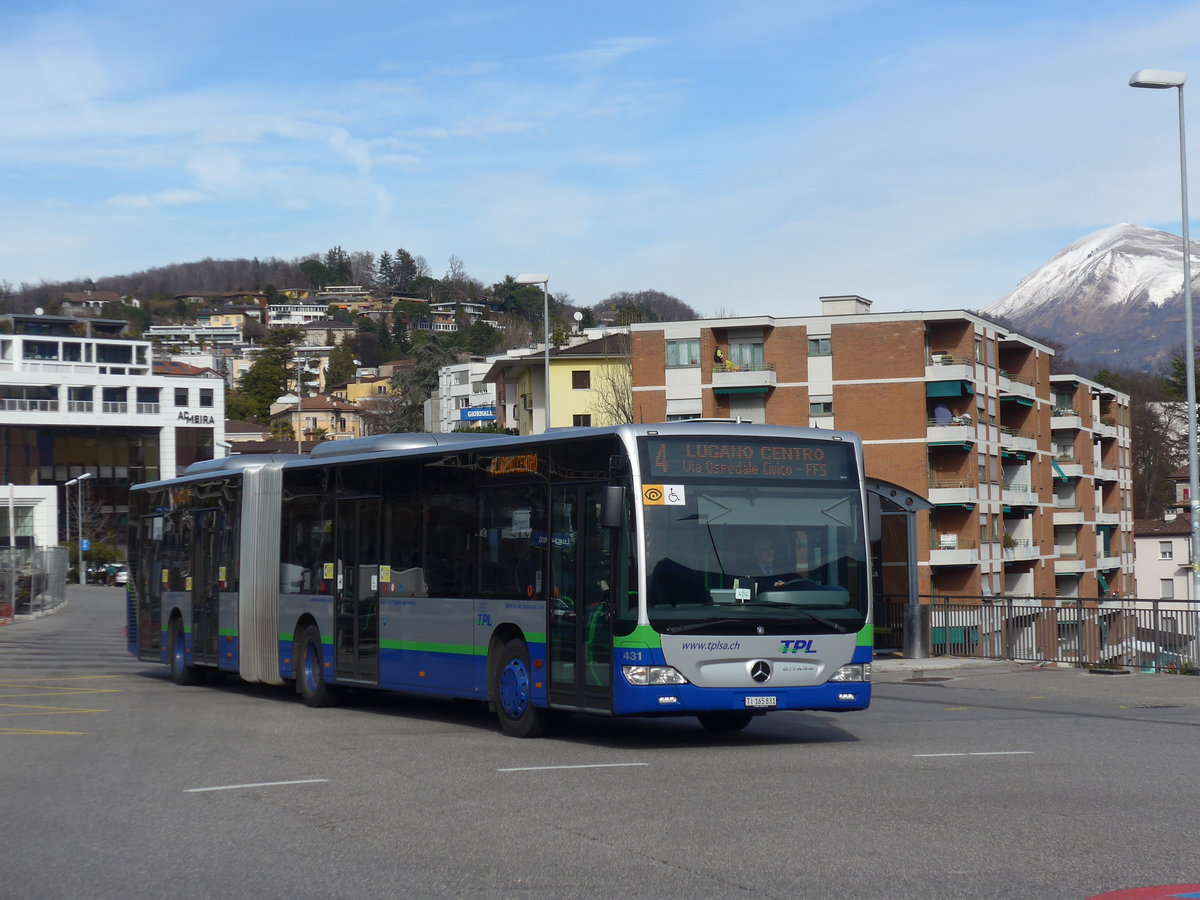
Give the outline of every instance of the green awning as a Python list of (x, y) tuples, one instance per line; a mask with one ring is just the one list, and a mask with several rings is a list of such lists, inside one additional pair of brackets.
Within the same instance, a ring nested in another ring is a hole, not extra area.
[(718, 387), (713, 387), (713, 393), (718, 395), (767, 393), (771, 386), (763, 385), (758, 386)]
[(953, 447), (965, 450), (970, 450), (972, 443), (971, 441), (935, 441), (933, 442), (929, 442), (928, 446), (933, 447)]
[(1012, 402), (1032, 408), (1034, 404), (1034, 400), (1025, 397), (1014, 395), (1002, 395), (1000, 398), (1001, 402)]
[(968, 382), (960, 380), (953, 381), (939, 381), (926, 383), (927, 398), (969, 396), (974, 394), (973, 386)]
[(1064, 481), (1068, 481), (1070, 479), (1065, 474), (1061, 468), (1056, 460), (1051, 459), (1052, 466), (1054, 470), (1059, 474), (1060, 480)]
[(1110, 590), (1108, 583), (1103, 574), (1097, 571), (1097, 578), (1100, 585), (1104, 593), (1108, 593)]

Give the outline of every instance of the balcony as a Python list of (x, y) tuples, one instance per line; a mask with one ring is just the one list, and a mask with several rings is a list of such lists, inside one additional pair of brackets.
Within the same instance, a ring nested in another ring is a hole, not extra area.
[(1082, 574), (1085, 570), (1085, 562), (1083, 558), (1072, 550), (1065, 552), (1061, 552), (1056, 546), (1057, 557), (1054, 561), (1055, 575), (1063, 574), (1072, 575)]
[(1101, 556), (1097, 558), (1097, 568), (1101, 570), (1107, 570), (1116, 569), (1121, 566), (1121, 560), (1119, 556)]
[(1053, 467), (1060, 476), (1067, 478), (1078, 478), (1083, 476), (1083, 469), (1082, 464), (1077, 457), (1064, 455), (1053, 458)]
[(1082, 420), (1080, 414), (1072, 408), (1068, 407), (1057, 407), (1052, 410), (1051, 421), (1051, 429), (1078, 429), (1082, 427)]
[(1003, 486), (1001, 499), (1003, 504), (1010, 506), (1032, 506), (1037, 504), (1038, 500), (1037, 494), (1031, 491), (1027, 483), (1012, 483)]
[(753, 393), (764, 392), (775, 387), (776, 383), (775, 367), (773, 363), (765, 363), (757, 366), (737, 365), (727, 364), (727, 368), (714, 368), (712, 375), (712, 386), (715, 393)]
[(974, 443), (976, 439), (975, 427), (970, 418), (963, 416), (952, 416), (949, 421), (931, 419), (927, 419), (927, 444), (941, 446), (959, 446), (963, 449), (969, 449)]
[(935, 536), (931, 543), (930, 564), (938, 566), (967, 566), (976, 565), (979, 561), (979, 550), (977, 541), (960, 539), (957, 534), (941, 534)]
[(58, 411), (59, 403), (57, 399), (0, 398), (0, 410), (7, 411), (53, 412)]
[(1104, 439), (1116, 439), (1118, 435), (1117, 430), (1117, 426), (1111, 422), (1102, 420), (1095, 422), (1093, 428), (1095, 436)]
[(136, 404), (136, 412), (139, 414), (147, 414), (151, 415), (158, 414), (161, 408), (159, 403), (144, 403), (140, 402)]
[(1031, 400), (1036, 399), (1036, 388), (1028, 379), (1001, 369), (999, 373), (999, 384), (1001, 397), (1023, 398)]
[(1003, 556), (1004, 562), (1015, 562), (1035, 560), (1040, 557), (1040, 548), (1027, 539), (1017, 539), (1011, 542), (1013, 546), (1003, 546)]
[(927, 381), (966, 380), (974, 380), (974, 362), (970, 358), (956, 355), (948, 352), (933, 352), (926, 361), (925, 376)]
[(929, 483), (928, 500), (936, 506), (973, 506), (977, 500), (977, 492), (975, 482), (965, 479), (931, 477)]
[(1117, 482), (1119, 474), (1117, 468), (1097, 467), (1095, 470), (1095, 477), (1098, 481)]
[(1120, 525), (1120, 512), (1097, 511), (1095, 515), (1095, 523), (1098, 525)]
[(1000, 426), (1000, 443), (1002, 447), (1014, 450), (1033, 452), (1037, 450), (1037, 436), (1030, 432), (1006, 426)]
[(107, 414), (124, 414), (128, 412), (129, 402), (118, 402), (104, 401), (102, 404), (102, 411)]
[(1056, 503), (1054, 508), (1053, 517), (1053, 525), (1078, 525), (1085, 523), (1084, 513), (1081, 507), (1067, 504), (1062, 504)]

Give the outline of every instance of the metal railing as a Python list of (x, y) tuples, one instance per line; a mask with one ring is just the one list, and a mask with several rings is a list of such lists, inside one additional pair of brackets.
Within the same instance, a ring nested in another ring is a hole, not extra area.
[[(1001, 597), (959, 597), (921, 596), (919, 615), (905, 614), (908, 605), (902, 597), (885, 597), (875, 608), (876, 650), (884, 651), (917, 646), (924, 656), (968, 657), (1025, 662), (1051, 662), (1100, 669), (1132, 669), (1144, 672), (1200, 674), (1200, 603), (1168, 600)], [(918, 635), (905, 634), (906, 625), (920, 630)]]
[(53, 610), (65, 602), (67, 572), (69, 564), (67, 547), (21, 548), (2, 547), (0, 551), (0, 624), (12, 622), (14, 615), (40, 614)]

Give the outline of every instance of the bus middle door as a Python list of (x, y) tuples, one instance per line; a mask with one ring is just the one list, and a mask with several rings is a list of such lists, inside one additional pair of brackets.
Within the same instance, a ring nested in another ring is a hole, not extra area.
[(219, 624), (219, 596), (218, 569), (220, 562), (218, 553), (222, 538), (218, 509), (203, 509), (194, 511), (193, 533), (192, 588), (192, 652), (194, 662), (214, 663), (218, 662)]
[(550, 664), (549, 698), (557, 705), (592, 710), (612, 710), (612, 625), (609, 619), (608, 593), (612, 580), (609, 530), (602, 527), (600, 512), (604, 486), (599, 484), (553, 486), (551, 499), (550, 580), (548, 651)]
[(339, 680), (369, 684), (378, 684), (379, 622), (379, 498), (337, 500), (335, 530), (335, 588), (334, 593), (335, 615), (335, 675)]

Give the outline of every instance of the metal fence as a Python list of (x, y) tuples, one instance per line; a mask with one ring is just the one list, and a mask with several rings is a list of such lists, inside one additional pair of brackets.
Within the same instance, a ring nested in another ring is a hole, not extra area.
[[(1099, 668), (1117, 667), (1149, 672), (1200, 674), (1200, 604), (1169, 600), (1121, 600), (963, 597), (922, 597), (919, 613), (904, 615), (907, 604), (888, 597), (876, 607), (876, 650), (885, 651), (920, 647), (927, 656), (973, 657), (1017, 661), (1068, 663)], [(905, 633), (906, 629), (919, 629), (920, 634)]]
[(65, 547), (25, 548), (1, 547), (0, 552), (0, 624), (11, 622), (15, 615), (37, 614), (52, 611), (65, 602), (69, 550)]

